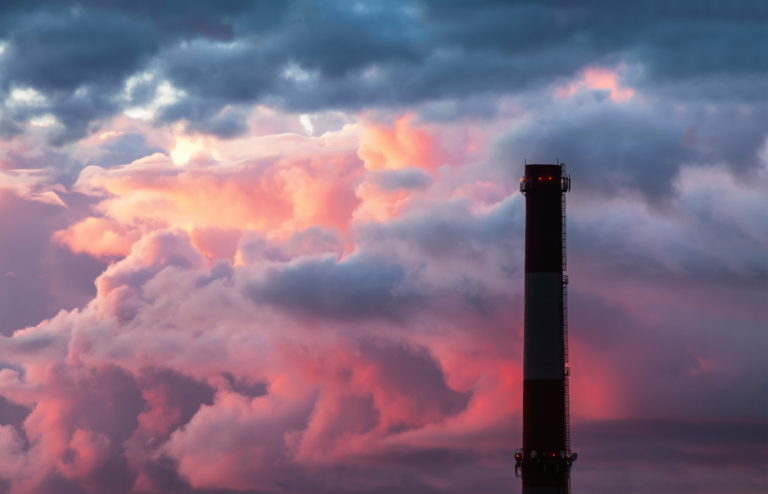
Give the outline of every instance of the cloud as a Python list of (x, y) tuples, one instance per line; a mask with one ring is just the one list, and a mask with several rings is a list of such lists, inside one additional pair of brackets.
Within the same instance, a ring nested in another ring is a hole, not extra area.
[(684, 168), (724, 165), (740, 175), (754, 177), (763, 167), (760, 154), (765, 141), (766, 129), (762, 122), (765, 109), (759, 106), (752, 112), (744, 113), (730, 105), (709, 114), (703, 106), (694, 105), (674, 111), (647, 103), (640, 105), (619, 105), (585, 94), (580, 100), (556, 103), (540, 114), (523, 119), (500, 140), (498, 154), (512, 155), (521, 176), (523, 160), (551, 162), (566, 155), (572, 173), (579, 173), (580, 183), (575, 189), (575, 194), (594, 194), (613, 195), (625, 193), (639, 194), (652, 204), (660, 205), (674, 194), (674, 184)]
[[(759, 472), (766, 459), (766, 450), (759, 442), (766, 432), (765, 424), (746, 421), (691, 421), (657, 420), (625, 420), (588, 422), (574, 428), (574, 437), (594, 436), (596, 449), (579, 449), (578, 470), (574, 468), (574, 482), (590, 486), (595, 492), (606, 493), (619, 489), (641, 489), (651, 487), (657, 491), (718, 493), (736, 489), (746, 492), (757, 492), (766, 482)], [(660, 464), (681, 464), (681, 469), (694, 468), (700, 465), (716, 464), (721, 467), (716, 473), (712, 468), (702, 469), (699, 476), (691, 478), (678, 474), (669, 475)], [(745, 453), (738, 460), (738, 469), (722, 468), (724, 464), (732, 460), (722, 458), (722, 452), (737, 450)], [(646, 472), (642, 477), (635, 475), (630, 465), (642, 465)], [(595, 463), (603, 466), (598, 469), (582, 461), (593, 457)]]
[(117, 165), (124, 165), (145, 157), (158, 153), (162, 153), (165, 151), (158, 147), (148, 147), (145, 136), (140, 133), (122, 133), (111, 135), (105, 132), (99, 138), (106, 142), (98, 147), (105, 152), (100, 156), (89, 161), (87, 166), (98, 166), (103, 168), (107, 168)]
[(366, 259), (354, 255), (337, 264), (335, 255), (322, 259), (299, 262), (271, 274), (264, 286), (253, 286), (251, 293), (255, 300), (282, 306), (290, 310), (305, 311), (310, 315), (350, 318), (369, 318), (375, 316), (386, 318), (402, 319), (401, 311), (418, 302), (418, 294), (401, 285), (405, 274), (400, 266), (388, 266), (379, 259)]
[(765, 44), (758, 43), (764, 8), (754, 3), (616, 5), (610, 2), (542, 5), (523, 2), (305, 2), (146, 5), (111, 2), (61, 4), (4, 2), (0, 7), (0, 232), (0, 251), (0, 491), (27, 492), (505, 492), (520, 483), (513, 475), (514, 448), (521, 444), (524, 197), (517, 190), (524, 162), (566, 160), (574, 188), (567, 198), (572, 440), (579, 454), (573, 486), (597, 492), (647, 488), (659, 492), (764, 492), (765, 400), (766, 205)]
[(44, 170), (36, 170), (22, 169), (20, 170), (11, 170), (0, 172), (0, 188), (10, 191), (23, 198), (47, 204), (67, 208), (66, 204), (60, 199), (55, 190), (58, 189), (61, 193), (61, 187), (54, 185), (52, 186), (47, 183), (49, 178), (45, 176)]
[(7, 241), (0, 246), (0, 289), (4, 295), (0, 299), (0, 333), (8, 335), (17, 329), (36, 324), (43, 319), (54, 315), (62, 308), (70, 309), (87, 303), (95, 294), (93, 280), (107, 265), (95, 260), (49, 244), (47, 240), (56, 229), (64, 227), (72, 217), (81, 214), (81, 207), (67, 195), (61, 194), (71, 204), (70, 208), (40, 200), (33, 194), (26, 199), (9, 190), (0, 188), (0, 226)]
[[(81, 489), (270, 489), (287, 485), (324, 492), (364, 492), (379, 488), (403, 489), (402, 471), (414, 472), (412, 488), (458, 492), (481, 484), (494, 491), (511, 479), (481, 480), (485, 468), (509, 468), (519, 420), (521, 299), (509, 282), (521, 274), (507, 259), (522, 246), (522, 231), (513, 219), (521, 205), (514, 197), (483, 214), (472, 213), (462, 200), (440, 211), (410, 212), (386, 223), (368, 223), (357, 232), (358, 252), (340, 259), (338, 231), (307, 230), (282, 241), (252, 233), (241, 239), (242, 266), (223, 261), (211, 264), (184, 229), (147, 232), (126, 258), (112, 265), (97, 279), (98, 295), (87, 307), (60, 315), (0, 341), (0, 358), (4, 363), (0, 388), (8, 414), (6, 464), (29, 464), (29, 474), (3, 473), (16, 488), (38, 491), (52, 485)], [(572, 272), (572, 339), (574, 444), (581, 444), (577, 474), (591, 480), (598, 464), (610, 472), (598, 488), (609, 489), (622, 468), (595, 453), (595, 448), (622, 448), (639, 427), (663, 434), (664, 423), (626, 421), (627, 414), (653, 416), (683, 413), (676, 430), (691, 430), (704, 449), (737, 447), (730, 432), (705, 440), (701, 435), (724, 428), (764, 428), (760, 418), (767, 404), (753, 398), (763, 382), (742, 380), (761, 365), (759, 322), (740, 325), (740, 333), (716, 333), (718, 323), (699, 320), (700, 305), (673, 307), (665, 302), (657, 311), (678, 310), (678, 316), (665, 322), (632, 313), (639, 307), (631, 296), (611, 299), (613, 287), (600, 285), (612, 271)], [(674, 484), (659, 471), (652, 447), (637, 459), (649, 463), (660, 490)], [(729, 399), (717, 405), (707, 399), (713, 389)], [(668, 460), (695, 468), (696, 461), (673, 456)], [(691, 327), (708, 331), (710, 342), (696, 337)], [(450, 488), (437, 488), (436, 478), (448, 479)], [(589, 217), (574, 209), (576, 225)], [(742, 348), (745, 343), (756, 349), (749, 358)], [(343, 466), (346, 475), (336, 478), (332, 472)], [(26, 450), (19, 430), (32, 441)], [(638, 281), (654, 287), (653, 277)]]
[(365, 126), (361, 138), (361, 143), (357, 154), (365, 164), (366, 169), (373, 171), (384, 170), (396, 170), (408, 167), (413, 167), (427, 169), (434, 169), (447, 163), (443, 160), (450, 159), (438, 146), (433, 137), (428, 133), (422, 130), (412, 128), (409, 124), (411, 115), (405, 115), (397, 120), (391, 128), (373, 124)]
[[(108, 170), (93, 166), (85, 168), (74, 188), (79, 191), (104, 198), (98, 207), (104, 217), (87, 219), (58, 234), (57, 239), (77, 252), (84, 251), (99, 256), (125, 255), (133, 242), (142, 234), (161, 225), (191, 224), (200, 229), (235, 230), (252, 229), (262, 231), (281, 229), (291, 231), (317, 225), (344, 229), (359, 201), (345, 183), (351, 183), (359, 172), (349, 166), (351, 150), (345, 142), (328, 144), (308, 142), (311, 148), (319, 153), (313, 160), (298, 155), (295, 160), (286, 160), (273, 156), (257, 161), (248, 161), (222, 168), (216, 160), (185, 168), (179, 167), (165, 155), (157, 154)], [(301, 140), (297, 137), (286, 136), (278, 146)], [(210, 204), (219, 204), (220, 210), (211, 209)], [(202, 143), (199, 153), (207, 152)], [(148, 214), (155, 217), (148, 223)]]
[(431, 181), (431, 177), (414, 166), (402, 169), (396, 170), (387, 170), (377, 173), (372, 177), (372, 181), (384, 191), (390, 191), (400, 189), (418, 189), (428, 185)]
[[(313, 2), (256, 3), (186, 8), (167, 6), (150, 10), (117, 2), (65, 6), (36, 3), (11, 6), (0, 15), (6, 41), (1, 59), (5, 96), (14, 91), (37, 91), (45, 103), (15, 108), (6, 98), (3, 122), (8, 135), (24, 132), (26, 124), (49, 114), (55, 123), (49, 132), (49, 140), (58, 146), (85, 137), (114, 115), (150, 104), (147, 116), (161, 123), (183, 122), (188, 132), (230, 137), (246, 133), (244, 114), (253, 104), (266, 104), (301, 113), (372, 107), (403, 107), (450, 99), (464, 100), (487, 94), (520, 94), (621, 58), (640, 68), (632, 77), (632, 86), (642, 87), (644, 92), (695, 100), (701, 95), (728, 101), (758, 101), (765, 71), (763, 43), (748, 42), (765, 36), (756, 20), (767, 14), (758, 4), (740, 1), (727, 8), (717, 5), (702, 7), (697, 3), (678, 3), (674, 9), (661, 2), (630, 9), (599, 1), (570, 6), (488, 2), (481, 6), (464, 2), (387, 2), (358, 7), (334, 1), (322, 8)], [(160, 102), (164, 88), (173, 88), (174, 97)], [(96, 46), (89, 42), (95, 36), (103, 41)]]
[[(235, 268), (231, 274), (200, 285), (199, 278), (210, 277), (203, 255), (192, 246), (183, 229), (151, 233), (135, 244), (130, 255), (107, 269), (97, 281), (98, 295), (86, 308), (66, 313), (3, 340), (0, 359), (10, 366), (0, 372), (2, 396), (32, 410), (21, 426), (33, 443), (27, 451), (8, 452), (7, 462), (22, 454), (30, 469), (9, 475), (17, 488), (34, 490), (53, 477), (85, 487), (106, 488), (100, 481), (102, 469), (121, 468), (125, 475), (111, 478), (122, 486), (135, 482), (142, 490), (153, 487), (163, 455), (174, 460), (182, 479), (199, 488), (267, 488), (314, 464), (326, 469), (338, 462), (358, 465), (360, 453), (370, 457), (355, 469), (384, 468), (391, 460), (377, 459), (388, 438), (397, 439), (399, 449), (425, 448), (440, 437), (408, 439), (408, 433), (466, 427), (479, 405), (472, 396), (484, 394), (483, 388), (459, 391), (449, 387), (441, 362), (423, 343), (373, 325), (355, 335), (322, 330), (312, 337), (311, 327), (326, 321), (330, 329), (341, 310), (363, 324), (378, 317), (373, 305), (359, 305), (364, 297), (386, 296), (349, 283), (344, 276), (361, 276), (354, 260), (336, 264), (323, 261), (324, 272), (339, 277), (338, 288), (358, 290), (357, 305), (318, 305), (309, 298), (300, 298), (291, 304), (274, 297), (251, 302), (252, 286), (262, 286), (262, 293), (282, 294), (285, 282), (255, 265)], [(301, 323), (287, 314), (314, 309), (322, 321)], [(379, 277), (362, 274), (361, 280), (375, 290), (384, 285)], [(482, 427), (507, 427), (502, 413)], [(214, 300), (223, 298), (235, 304), (223, 313)], [(258, 383), (265, 383), (258, 393), (244, 391)], [(497, 386), (500, 376), (486, 378), (488, 386)], [(347, 487), (365, 480), (361, 472)], [(288, 274), (294, 267), (289, 261), (281, 268)], [(271, 467), (276, 461), (286, 467)]]

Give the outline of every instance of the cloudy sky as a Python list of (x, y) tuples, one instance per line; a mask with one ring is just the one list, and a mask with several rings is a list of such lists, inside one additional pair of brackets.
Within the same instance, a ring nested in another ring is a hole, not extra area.
[(624, 2), (589, 0), (542, 2), (430, 0), (236, 2), (6, 1), (0, 8), (0, 493), (235, 493), (447, 494), (520, 492), (512, 455), (521, 442), (524, 199), (517, 190), (525, 162), (566, 162), (574, 185), (568, 197), (568, 260), (570, 321), (572, 446), (580, 454), (573, 471), (573, 493), (764, 493), (768, 486), (768, 2), (763, 0)]

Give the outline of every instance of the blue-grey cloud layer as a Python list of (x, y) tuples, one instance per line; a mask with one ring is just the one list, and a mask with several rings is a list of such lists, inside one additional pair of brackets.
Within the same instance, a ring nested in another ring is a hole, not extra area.
[[(51, 113), (63, 126), (49, 137), (57, 145), (84, 137), (105, 118), (154, 98), (162, 80), (167, 80), (185, 95), (156, 115), (158, 122), (187, 121), (191, 130), (229, 137), (245, 131), (244, 117), (237, 110), (238, 105), (262, 102), (298, 111), (417, 104), (427, 101), (526, 91), (571, 76), (588, 64), (614, 64), (620, 60), (643, 67), (632, 76), (634, 85), (648, 91), (695, 99), (703, 96), (728, 101), (755, 101), (764, 98), (768, 57), (768, 3), (761, 1), (707, 2), (686, 1), (633, 4), (602, 1), (564, 2), (518, 2), (414, 1), (354, 3), (319, 1), (134, 4), (130, 2), (6, 2), (0, 14), (0, 36), (6, 43), (0, 62), (0, 96), (6, 96), (15, 88), (32, 88), (47, 97), (44, 105), (4, 108), (0, 127), (5, 135), (14, 135), (28, 119)], [(129, 77), (146, 72), (157, 76), (124, 89)]]

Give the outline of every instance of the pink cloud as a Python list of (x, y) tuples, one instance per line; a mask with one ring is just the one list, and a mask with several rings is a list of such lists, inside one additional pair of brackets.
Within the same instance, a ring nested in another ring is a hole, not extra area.
[(50, 179), (44, 170), (34, 169), (4, 170), (0, 169), (0, 190), (8, 190), (20, 197), (29, 200), (66, 208), (67, 206), (56, 193), (62, 192), (63, 186), (55, 184), (50, 184)]
[(395, 170), (411, 166), (429, 170), (433, 170), (446, 163), (446, 156), (439, 146), (436, 138), (426, 131), (411, 126), (412, 114), (406, 114), (395, 121), (393, 126), (380, 125), (373, 122), (365, 122), (361, 135), (358, 155), (364, 162), (367, 169), (373, 171), (387, 169)]
[[(13, 482), (30, 490), (52, 472), (87, 487), (95, 471), (103, 467), (116, 435), (94, 429), (94, 419), (84, 422), (78, 415), (94, 394), (110, 393), (96, 377), (101, 369), (118, 366), (127, 382), (141, 390), (134, 399), (143, 406), (128, 438), (130, 466), (142, 488), (154, 488), (150, 473), (143, 471), (143, 462), (163, 453), (177, 461), (179, 474), (195, 488), (266, 488), (286, 473), (275, 465), (308, 465), (357, 464), (361, 454), (373, 458), (397, 445), (436, 444), (428, 435), (459, 434), (508, 427), (507, 415), (516, 406), (505, 397), (500, 408), (498, 388), (515, 388), (519, 378), (501, 358), (488, 359), (482, 354), (461, 366), (450, 363), (449, 355), (459, 356), (458, 347), (435, 353), (403, 334), (387, 336), (387, 326), (375, 325), (354, 338), (325, 329), (313, 335), (323, 321), (301, 323), (268, 306), (256, 305), (246, 295), (249, 286), (265, 275), (261, 263), (234, 268), (229, 276), (201, 284), (211, 273), (204, 255), (195, 248), (184, 229), (151, 232), (134, 245), (127, 257), (111, 266), (97, 281), (99, 295), (85, 309), (62, 314), (1, 342), (0, 359), (25, 366), (24, 376), (8, 369), (0, 371), (0, 394), (32, 409), (23, 426), (34, 443), (30, 451), (19, 453), (11, 441), (6, 453), (14, 464), (21, 458), (34, 469), (11, 474)], [(162, 367), (214, 388), (214, 402), (197, 410), (182, 430), (178, 405), (168, 396), (173, 388), (141, 376)], [(231, 371), (248, 382), (267, 382), (264, 396), (250, 396), (234, 392), (221, 373)], [(47, 342), (38, 350), (18, 351), (34, 341)], [(463, 385), (460, 391), (447, 386), (451, 382)], [(435, 355), (444, 355), (445, 368)]]
[[(186, 228), (211, 259), (221, 256), (232, 258), (232, 245), (240, 231), (256, 231), (279, 237), (315, 226), (346, 231), (352, 221), (383, 221), (400, 214), (416, 191), (404, 189), (384, 190), (367, 176), (370, 170), (395, 169), (412, 166), (433, 170), (450, 160), (439, 143), (439, 132), (412, 128), (410, 115), (404, 115), (391, 129), (372, 123), (349, 125), (336, 132), (328, 132), (319, 138), (304, 137), (293, 134), (245, 138), (227, 142), (198, 138), (199, 149), (187, 166), (180, 166), (171, 158), (162, 154), (148, 156), (131, 163), (106, 169), (94, 166), (84, 168), (74, 188), (77, 192), (99, 198), (100, 202), (94, 208), (95, 215), (56, 233), (53, 240), (75, 251), (108, 258), (127, 255), (132, 244), (143, 234), (175, 225)], [(215, 240), (205, 231), (227, 231), (229, 240)]]
[(630, 88), (622, 87), (619, 80), (619, 71), (601, 67), (595, 66), (584, 69), (579, 78), (574, 82), (566, 86), (557, 88), (554, 94), (555, 98), (566, 98), (571, 96), (581, 89), (606, 90), (610, 91), (611, 99), (615, 102), (621, 102), (631, 99), (636, 92)]
[[(75, 186), (78, 191), (104, 198), (96, 208), (102, 217), (88, 218), (55, 235), (55, 239), (77, 252), (87, 252), (96, 256), (126, 255), (132, 243), (143, 234), (158, 228), (180, 225), (190, 229), (238, 231), (294, 231), (317, 225), (345, 230), (359, 201), (351, 189), (357, 172), (349, 169), (348, 162), (354, 156), (343, 150), (336, 154), (319, 146), (319, 156), (305, 160), (285, 160), (274, 158), (267, 161), (234, 164), (225, 168), (216, 163), (179, 168), (167, 157), (155, 155), (124, 166), (115, 167), (107, 170), (95, 167), (86, 168)], [(203, 232), (193, 236), (203, 242)]]
[[(12, 425), (0, 425), (0, 475), (19, 493), (33, 493), (58, 481), (88, 492), (113, 492), (109, 479), (137, 492), (162, 492), (173, 489), (304, 489), (319, 485), (332, 492), (393, 487), (406, 471), (418, 485), (469, 491), (492, 474), (495, 486), (513, 483), (510, 452), (521, 443), (523, 197), (516, 192), (516, 178), (484, 158), (473, 139), (462, 152), (446, 151), (444, 129), (416, 125), (408, 114), (389, 126), (363, 121), (313, 138), (290, 134), (204, 141), (183, 167), (161, 152), (113, 168), (85, 167), (71, 194), (90, 202), (51, 238), (72, 250), (113, 261), (96, 280), (96, 296), (87, 304), (0, 339), (0, 397), (29, 413)], [(671, 282), (657, 274), (675, 271), (691, 256), (739, 269), (747, 265), (727, 254), (710, 234), (691, 225), (701, 197), (712, 197), (713, 216), (724, 225), (738, 224), (753, 243), (762, 243), (763, 196), (714, 168), (706, 173), (680, 175), (678, 202), (665, 217), (625, 198), (596, 203), (569, 201), (571, 300), (571, 387), (573, 424), (612, 423), (693, 411), (713, 386), (729, 387), (753, 360), (740, 361), (720, 338), (711, 345), (688, 327), (703, 327), (717, 317), (752, 325), (766, 321), (756, 293), (736, 292), (727, 283), (701, 291), (682, 275)], [(589, 88), (608, 89), (609, 75), (583, 76)], [(171, 147), (177, 140), (170, 134), (153, 137)], [(609, 248), (594, 244), (592, 238), (609, 239)]]

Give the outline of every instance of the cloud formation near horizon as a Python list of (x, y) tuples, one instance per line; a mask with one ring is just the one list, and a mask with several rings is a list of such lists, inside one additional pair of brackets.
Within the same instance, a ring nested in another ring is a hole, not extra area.
[(520, 491), (512, 455), (521, 442), (522, 291), (525, 203), (517, 189), (524, 162), (566, 160), (575, 184), (568, 200), (572, 444), (580, 456), (573, 473), (574, 492), (762, 492), (768, 484), (765, 301), (768, 291), (768, 164), (765, 47), (764, 4), (749, 2), (715, 6), (681, 3), (625, 8), (602, 2), (547, 5), (523, 2), (374, 2), (362, 4), (299, 1), (137, 6), (120, 2), (6, 3), (0, 11), (0, 221), (5, 241), (0, 253), (0, 493), (180, 492), (445, 493)]

